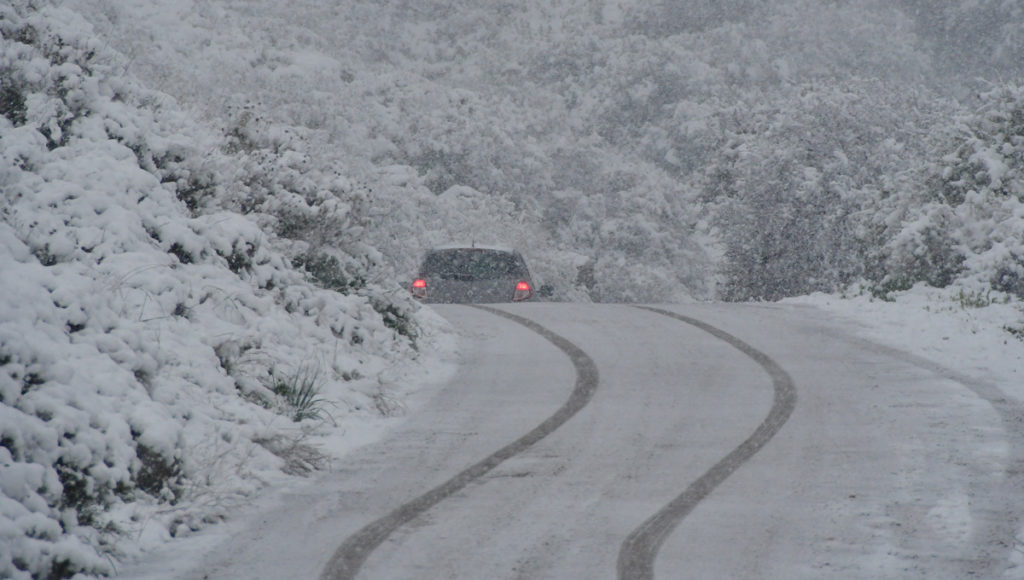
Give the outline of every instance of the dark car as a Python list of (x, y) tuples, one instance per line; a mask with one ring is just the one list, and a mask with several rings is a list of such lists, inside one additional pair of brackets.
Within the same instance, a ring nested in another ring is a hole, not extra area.
[(445, 247), (428, 251), (422, 263), (417, 277), (410, 287), (413, 296), (425, 302), (436, 303), (477, 303), (516, 302), (530, 299), (533, 294), (533, 284), (524, 259), (516, 250), (478, 247)]

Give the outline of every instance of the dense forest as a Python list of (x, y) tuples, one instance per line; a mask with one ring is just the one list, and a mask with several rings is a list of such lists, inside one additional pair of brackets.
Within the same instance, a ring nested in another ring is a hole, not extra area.
[[(306, 0), (280, 7), (267, 3), (185, 2), (173, 11), (94, 0), (82, 2), (100, 32), (131, 59), (125, 68), (219, 123), (251, 148), (250, 163), (278, 163), (281, 148), (293, 148), (320, 172), (338, 171), (354, 184), (340, 195), (367, 226), (352, 239), (381, 251), (382, 277), (407, 278), (423, 249), (437, 243), (471, 240), (520, 246), (539, 274), (567, 299), (660, 301), (690, 298), (773, 299), (865, 282), (880, 294), (922, 281), (942, 285), (961, 278), (1019, 294), (1021, 267), (1020, 231), (1011, 223), (1020, 194), (1022, 6), (1005, 2), (818, 2), (790, 0), (768, 4), (748, 0), (636, 3), (628, 1), (574, 0), (538, 4), (477, 2), (347, 2), (326, 6)], [(239, 208), (261, 212), (266, 198), (298, 193), (314, 206), (310, 193), (283, 182), (239, 193)], [(595, 275), (583, 285), (577, 273), (584, 266)]]

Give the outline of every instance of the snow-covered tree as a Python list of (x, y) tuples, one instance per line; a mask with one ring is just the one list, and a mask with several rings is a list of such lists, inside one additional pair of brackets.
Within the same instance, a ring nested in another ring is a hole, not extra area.
[(742, 108), (723, 115), (722, 145), (706, 169), (702, 194), (724, 245), (722, 296), (731, 299), (773, 299), (816, 291), (833, 291), (870, 273), (873, 248), (884, 242), (886, 234), (873, 226), (874, 204), (891, 188), (889, 177), (923, 161), (920, 135), (936, 116), (924, 114), (929, 105), (926, 94), (915, 94), (874, 81), (853, 81), (837, 85), (810, 85), (799, 87), (796, 96), (781, 96), (771, 102)]
[(921, 187), (916, 198), (920, 205), (898, 235), (889, 244), (888, 278), (894, 279), (905, 273), (909, 282), (924, 280), (935, 285), (945, 285), (960, 277), (976, 291), (988, 288), (1024, 297), (1024, 206), (1024, 89), (1017, 85), (1003, 85), (982, 94), (976, 108), (958, 114), (944, 133), (947, 137), (934, 152), (934, 163), (922, 172)]

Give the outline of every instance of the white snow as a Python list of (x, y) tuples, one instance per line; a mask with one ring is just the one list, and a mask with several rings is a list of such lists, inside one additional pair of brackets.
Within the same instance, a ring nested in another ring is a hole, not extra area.
[(949, 366), (969, 376), (986, 378), (1016, 399), (1024, 401), (1024, 338), (1020, 335), (1024, 324), (1024, 306), (1019, 301), (984, 293), (973, 295), (963, 289), (938, 289), (920, 284), (888, 301), (866, 294), (838, 296), (820, 294), (784, 300), (784, 303), (811, 304), (836, 314), (855, 326), (863, 336), (915, 353), (935, 362)]

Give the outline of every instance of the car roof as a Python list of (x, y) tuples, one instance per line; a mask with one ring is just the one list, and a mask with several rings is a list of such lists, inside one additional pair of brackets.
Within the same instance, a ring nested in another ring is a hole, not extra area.
[(477, 250), (498, 251), (508, 253), (518, 253), (514, 248), (506, 246), (496, 245), (484, 245), (470, 243), (472, 244), (452, 244), (437, 246), (430, 249), (429, 252), (437, 251), (458, 250)]

